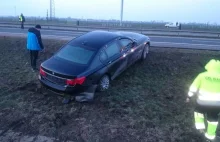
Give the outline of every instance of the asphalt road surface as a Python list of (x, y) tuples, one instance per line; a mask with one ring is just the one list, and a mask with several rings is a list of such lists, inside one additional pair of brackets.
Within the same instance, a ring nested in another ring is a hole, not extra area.
[[(149, 36), (151, 40), (151, 45), (157, 47), (162, 47), (181, 48), (201, 49), (212, 50), (220, 50), (220, 40), (218, 39), (202, 38), (182, 37), (162, 36)], [(42, 38), (47, 38), (47, 37), (56, 39), (60, 39), (69, 40), (82, 34), (86, 32), (71, 31), (53, 30), (41, 30)], [(10, 36), (26, 36), (27, 32), (27, 29), (21, 30), (23, 29), (15, 28), (10, 28), (0, 27), (0, 34), (1, 36), (5, 35)]]

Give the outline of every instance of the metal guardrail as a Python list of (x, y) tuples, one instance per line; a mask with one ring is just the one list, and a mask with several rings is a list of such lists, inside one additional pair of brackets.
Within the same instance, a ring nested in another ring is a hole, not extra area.
[[(155, 29), (151, 29), (133, 28), (125, 28), (111, 27), (85, 26), (65, 26), (53, 24), (42, 24), (43, 29), (57, 30), (66, 31), (88, 32), (90, 31), (97, 30), (118, 31), (131, 31), (140, 33), (148, 35), (152, 35), (169, 36), (190, 37), (196, 37), (213, 38), (220, 38), (220, 33), (218, 32), (197, 31), (181, 30)], [(20, 27), (20, 23), (18, 21), (17, 23), (13, 22), (0, 22), (0, 27)], [(31, 27), (35, 25), (33, 24), (32, 24), (26, 23), (25, 26), (27, 27)]]
[[(219, 51), (220, 51), (220, 46), (218, 45), (213, 45), (201, 44), (197, 44), (181, 43), (164, 42), (157, 42), (151, 41), (151, 47), (154, 48), (172, 48), (187, 49), (202, 50)], [(69, 36), (64, 36), (48, 35), (42, 35), (42, 38), (45, 39), (51, 39), (68, 41), (74, 38), (75, 37)], [(26, 37), (26, 33), (8, 33), (0, 32), (0, 37), (4, 36), (13, 37)]]
[[(42, 26), (48, 26), (63, 27), (74, 28), (78, 29), (83, 28), (98, 29), (96, 28), (103, 29), (107, 29), (124, 30), (131, 30), (129, 31), (139, 30), (144, 32), (145, 31), (164, 31), (169, 32), (167, 31), (172, 32), (180, 32), (197, 33), (204, 33), (215, 34), (219, 34), (220, 36), (220, 32), (202, 31), (187, 30), (183, 30), (169, 29), (149, 29), (140, 27), (134, 28), (121, 28), (115, 27), (101, 26), (97, 27), (99, 26), (82, 26), (72, 25), (58, 24), (54, 24), (48, 23), (50, 24), (42, 24)], [(20, 25), (20, 22), (0, 22), (0, 26), (1, 24), (10, 25)], [(35, 25), (34, 23), (30, 23), (26, 22), (25, 25), (33, 26)]]

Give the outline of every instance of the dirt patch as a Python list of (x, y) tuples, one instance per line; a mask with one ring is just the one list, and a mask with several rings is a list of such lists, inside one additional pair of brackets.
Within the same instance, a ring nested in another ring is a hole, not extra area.
[[(179, 141), (184, 142), (189, 141), (191, 142), (204, 141), (203, 136), (198, 133), (194, 128), (193, 121), (192, 105), (185, 104), (186, 95), (190, 84), (197, 74), (204, 70), (204, 65), (212, 58), (220, 58), (220, 52), (198, 51), (190, 50), (168, 49), (152, 49), (149, 58), (143, 63), (137, 63), (112, 82), (111, 88), (108, 92), (96, 94), (96, 97), (93, 103), (82, 103), (73, 102), (68, 105), (63, 105), (61, 97), (41, 89), (37, 77), (38, 74), (31, 71), (29, 60), (29, 54), (25, 47), (27, 41), (22, 38), (4, 38), (0, 37), (0, 61), (1, 65), (0, 74), (0, 128), (4, 133), (4, 135), (8, 135), (11, 129), (21, 135), (28, 136), (43, 136), (52, 137), (61, 141), (103, 141), (107, 142), (128, 141), (144, 141), (153, 142), (157, 141), (164, 142), (175, 142)], [(54, 54), (66, 41), (48, 40), (43, 40), (47, 51), (44, 53), (40, 53), (39, 64)], [(16, 138), (11, 138), (16, 142)]]

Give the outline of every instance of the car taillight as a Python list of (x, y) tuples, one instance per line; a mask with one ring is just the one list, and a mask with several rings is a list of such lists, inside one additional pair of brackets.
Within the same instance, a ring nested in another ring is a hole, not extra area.
[(40, 75), (45, 76), (46, 76), (45, 70), (44, 72), (41, 66), (40, 68)]
[(73, 86), (77, 84), (82, 85), (84, 82), (86, 78), (87, 77), (80, 77), (82, 78), (71, 79), (67, 79), (66, 82), (67, 85)]

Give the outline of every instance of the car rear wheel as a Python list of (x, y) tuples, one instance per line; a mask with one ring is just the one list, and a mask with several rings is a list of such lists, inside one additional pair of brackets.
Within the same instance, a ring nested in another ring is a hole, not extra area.
[(143, 51), (141, 59), (142, 61), (146, 59), (146, 58), (149, 53), (149, 44), (146, 44)]
[(110, 79), (108, 75), (104, 75), (100, 80), (98, 84), (98, 86), (97, 91), (102, 92), (108, 90), (110, 86)]

